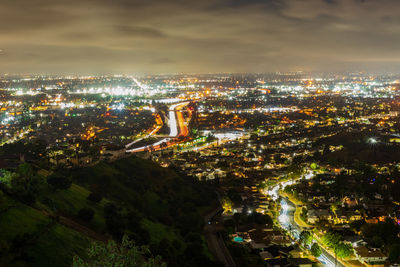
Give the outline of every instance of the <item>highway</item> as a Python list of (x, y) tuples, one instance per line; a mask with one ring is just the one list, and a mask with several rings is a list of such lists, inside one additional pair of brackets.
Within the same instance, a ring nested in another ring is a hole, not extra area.
[(175, 114), (175, 110), (177, 107), (177, 105), (172, 105), (169, 110), (169, 122), (170, 132), (169, 136), (174, 137), (176, 137), (178, 135), (178, 131), (177, 122)]
[[(127, 149), (126, 152), (130, 153), (134, 153), (143, 151), (147, 149), (159, 150), (163, 148), (162, 145), (163, 143), (168, 144), (164, 147), (168, 147), (173, 145), (169, 143), (172, 138), (178, 137), (178, 131), (181, 136), (187, 136), (189, 133), (188, 129), (185, 123), (185, 120), (181, 111), (183, 107), (187, 106), (190, 102), (186, 102), (182, 103), (175, 104), (170, 106), (169, 111), (169, 122), (170, 132), (169, 137), (163, 139), (156, 142), (152, 144), (136, 148), (131, 149)], [(178, 123), (179, 125), (179, 131), (178, 129)], [(130, 144), (132, 145), (135, 141)], [(148, 138), (151, 134), (147, 136)]]
[(186, 106), (188, 103), (185, 105), (177, 105), (175, 109), (178, 121), (180, 134), (178, 135), (181, 136), (187, 136), (189, 135), (189, 131), (187, 125), (186, 125), (184, 117), (182, 111), (181, 113), (182, 108)]
[[(133, 141), (125, 146), (126, 150), (134, 144), (151, 136), (155, 135), (162, 127), (162, 120), (160, 116), (158, 115), (157, 114), (156, 120), (158, 124), (151, 132), (143, 137), (140, 138)], [(158, 122), (159, 120), (160, 122), (159, 124)]]

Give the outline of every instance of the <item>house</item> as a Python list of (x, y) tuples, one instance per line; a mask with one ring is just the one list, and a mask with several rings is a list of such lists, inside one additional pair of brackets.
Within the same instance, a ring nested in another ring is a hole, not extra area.
[(342, 202), (342, 206), (352, 207), (356, 207), (358, 204), (358, 203), (357, 199), (356, 199), (352, 197), (347, 197), (347, 196), (343, 198)]
[(253, 229), (248, 232), (251, 240), (250, 243), (251, 248), (254, 249), (262, 249), (266, 248), (269, 244), (268, 235), (265, 230), (259, 229)]
[(355, 252), (356, 256), (360, 262), (364, 263), (364, 264), (377, 266), (384, 263), (387, 259), (388, 258), (384, 253), (377, 249), (369, 249), (365, 246), (355, 247)]
[(348, 210), (338, 209), (340, 210), (336, 211), (337, 219), (338, 223), (349, 223), (353, 221), (360, 220), (363, 218), (361, 213), (357, 210)]
[(321, 220), (333, 221), (332, 220), (333, 218), (329, 210), (325, 209), (309, 209), (308, 211), (307, 218), (309, 223), (313, 224)]
[(291, 266), (291, 264), (289, 263), (287, 258), (276, 258), (272, 259), (266, 260), (267, 266), (272, 267), (280, 267)]
[(295, 246), (294, 246), (292, 250), (289, 253), (290, 256), (294, 258), (300, 258), (302, 257), (304, 253), (302, 249), (297, 245)]
[(311, 260), (307, 258), (288, 258), (288, 260), (291, 265), (291, 266), (306, 267), (312, 267), (312, 266), (314, 262)]
[(259, 229), (252, 229), (248, 232), (251, 240), (250, 245), (253, 249), (263, 249), (270, 245), (270, 244), (274, 245), (285, 246), (291, 245), (291, 240), (286, 235), (279, 231), (277, 231), (270, 229), (263, 229), (257, 228)]

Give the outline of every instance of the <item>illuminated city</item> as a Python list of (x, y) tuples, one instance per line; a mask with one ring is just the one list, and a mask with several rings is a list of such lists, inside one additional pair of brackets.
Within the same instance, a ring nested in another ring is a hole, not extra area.
[(168, 266), (191, 267), (325, 266), (356, 267), (398, 266), (400, 262), (400, 22), (400, 2), (393, 0), (234, 0), (178, 1), (98, 0), (40, 1), (14, 0), (0, 4), (0, 102), (0, 266), (81, 267), (163, 267)]

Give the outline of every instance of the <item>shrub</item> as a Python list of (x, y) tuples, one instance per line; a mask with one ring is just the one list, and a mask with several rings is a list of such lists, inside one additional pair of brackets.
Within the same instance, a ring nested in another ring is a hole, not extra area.
[(94, 211), (92, 209), (88, 208), (83, 208), (79, 210), (78, 214), (79, 218), (83, 220), (84, 221), (90, 221), (92, 220), (94, 215)]
[(71, 187), (72, 181), (66, 177), (61, 175), (55, 174), (56, 175), (52, 175), (47, 178), (47, 183), (55, 190), (59, 189), (61, 190), (65, 190)]
[(316, 257), (318, 258), (322, 253), (322, 251), (320, 247), (317, 243), (314, 243), (311, 248), (311, 254)]
[(98, 203), (102, 200), (102, 196), (100, 194), (96, 193), (90, 193), (87, 198), (87, 200), (88, 200), (94, 203)]

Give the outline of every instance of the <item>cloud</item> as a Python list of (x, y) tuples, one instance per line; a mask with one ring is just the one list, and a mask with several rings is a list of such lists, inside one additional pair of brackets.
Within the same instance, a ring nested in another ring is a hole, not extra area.
[(164, 38), (167, 36), (161, 31), (151, 27), (135, 26), (119, 25), (114, 28), (120, 33), (124, 35), (133, 36), (145, 37), (152, 38)]
[(396, 0), (305, 0), (301, 1), (287, 0), (205, 0), (201, 1), (181, 0), (69, 0), (36, 0), (0, 1), (0, 45), (4, 51), (0, 61), (0, 71), (5, 72), (98, 73), (219, 72), (253, 72), (282, 71), (303, 68), (309, 70), (327, 70), (348, 68), (373, 69), (379, 71), (381, 67), (396, 69), (400, 62), (400, 38), (398, 34), (400, 30), (400, 2)]

